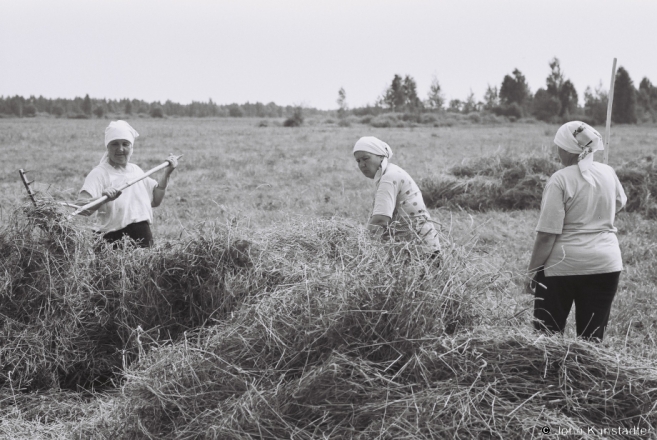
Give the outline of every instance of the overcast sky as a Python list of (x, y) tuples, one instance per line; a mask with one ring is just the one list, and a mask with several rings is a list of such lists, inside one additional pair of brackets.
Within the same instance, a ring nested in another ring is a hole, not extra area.
[(0, 0), (0, 95), (43, 95), (48, 98), (85, 96), (184, 102), (213, 100), (219, 104), (273, 101), (281, 105), (298, 104), (327, 109), (335, 108), (339, 88), (344, 87), (350, 107), (374, 103), (390, 83), (394, 74), (414, 76), (421, 99), (426, 98), (433, 74), (437, 76), (447, 99), (465, 99), (471, 90), (481, 100), (488, 83), (497, 87), (515, 67), (523, 71), (533, 92), (544, 85), (550, 58), (559, 57), (564, 74), (575, 84), (581, 100), (586, 86), (609, 85), (613, 57), (626, 68), (637, 86), (644, 76), (657, 84), (657, 1), (651, 0), (435, 0), (214, 0), (91, 0)]

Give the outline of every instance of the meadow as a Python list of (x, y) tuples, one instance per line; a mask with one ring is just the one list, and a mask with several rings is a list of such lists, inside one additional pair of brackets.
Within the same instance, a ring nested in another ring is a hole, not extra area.
[[(103, 131), (109, 120), (33, 119), (0, 119), (0, 146), (3, 156), (0, 184), (3, 262), (0, 349), (0, 435), (13, 438), (541, 438), (545, 426), (563, 430), (559, 438), (657, 438), (657, 311), (657, 227), (650, 211), (655, 196), (645, 189), (638, 203), (648, 208), (616, 216), (625, 268), (604, 342), (596, 346), (576, 339), (571, 324), (563, 337), (545, 337), (533, 332), (530, 325), (532, 298), (521, 291), (539, 211), (468, 204), (478, 194), (466, 194), (460, 203), (436, 203), (430, 214), (440, 227), (446, 262), (439, 270), (425, 263), (408, 248), (372, 242), (362, 229), (371, 208), (373, 186), (357, 169), (350, 150), (359, 136), (374, 135), (388, 142), (394, 153), (393, 162), (403, 167), (428, 193), (473, 165), (538, 158), (549, 165), (556, 126), (539, 123), (375, 128), (357, 123), (345, 128), (318, 118), (294, 129), (253, 119), (129, 119), (140, 134), (131, 160), (146, 169), (160, 164), (169, 153), (184, 154), (162, 206), (155, 209), (154, 235), (157, 247), (151, 251), (99, 251), (88, 219), (63, 220), (64, 207), (31, 208), (16, 170), (27, 169), (41, 201), (73, 200), (84, 179), (103, 154)], [(619, 170), (633, 162), (653, 171), (652, 158), (657, 157), (657, 126), (617, 126), (612, 130), (610, 164)]]

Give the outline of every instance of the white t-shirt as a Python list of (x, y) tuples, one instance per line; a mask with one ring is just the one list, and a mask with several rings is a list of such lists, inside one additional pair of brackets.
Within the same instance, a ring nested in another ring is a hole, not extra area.
[(425, 252), (430, 253), (440, 250), (440, 246), (438, 234), (433, 224), (430, 220), (430, 215), (424, 203), (420, 189), (408, 173), (398, 166), (393, 164), (388, 164), (378, 184), (375, 196), (372, 215), (382, 215), (392, 218), (391, 226), (397, 238), (409, 239), (413, 236), (417, 236), (422, 239)]
[[(117, 199), (104, 203), (96, 212), (96, 230), (105, 233), (122, 229), (130, 224), (147, 220), (150, 225), (153, 219), (151, 203), (153, 199), (153, 189), (159, 185), (154, 179), (147, 177), (124, 190)], [(80, 191), (86, 191), (94, 198), (100, 197), (104, 189), (108, 187), (117, 188), (144, 173), (140, 167), (129, 162), (124, 170), (115, 168), (108, 163), (102, 163), (94, 168), (87, 176)]]
[(614, 226), (615, 213), (625, 205), (627, 198), (621, 184), (612, 168), (599, 162), (594, 162), (589, 170), (596, 184), (595, 188), (583, 178), (577, 165), (568, 166), (554, 173), (546, 184), (543, 194), (539, 219), (536, 231), (558, 235), (553, 248), (545, 264), (545, 276), (586, 275), (621, 271), (623, 267), (617, 238), (615, 234), (617, 230)]

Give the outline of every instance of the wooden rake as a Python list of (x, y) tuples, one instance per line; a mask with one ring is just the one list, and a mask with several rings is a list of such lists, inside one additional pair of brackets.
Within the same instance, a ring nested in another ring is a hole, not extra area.
[(28, 171), (24, 171), (23, 169), (19, 169), (19, 174), (22, 181), (32, 202), (36, 208), (37, 204), (36, 195), (30, 186), (34, 181), (35, 180), (29, 181), (28, 180), (26, 176), (26, 173), (30, 172)]
[[(161, 164), (144, 173), (144, 174), (129, 181), (118, 188), (117, 189), (118, 191), (122, 191), (140, 181), (144, 179), (154, 173), (167, 167), (171, 165), (170, 161), (166, 161)], [(67, 219), (71, 219), (74, 216), (79, 214), (87, 210), (95, 207), (104, 203), (108, 200), (108, 196), (103, 196), (90, 202), (85, 205), (80, 207), (76, 207), (76, 211), (69, 215)], [(178, 159), (182, 157), (182, 155), (180, 155), (175, 158)], [(68, 206), (75, 206), (70, 204)]]
[[(79, 206), (68, 202), (57, 202), (58, 204), (77, 209), (67, 217), (69, 219), (89, 209), (97, 206), (107, 201), (108, 197), (107, 196), (103, 196), (83, 206)], [(166, 161), (161, 164), (144, 173), (140, 176), (133, 179), (118, 188), (120, 192), (158, 171), (170, 166), (170, 161)], [(28, 195), (35, 207), (39, 206), (36, 198), (36, 194), (30, 186), (35, 180), (29, 181), (26, 175), (29, 172), (19, 168), (19, 175), (27, 191)], [(179, 159), (183, 156), (180, 155), (175, 158)]]

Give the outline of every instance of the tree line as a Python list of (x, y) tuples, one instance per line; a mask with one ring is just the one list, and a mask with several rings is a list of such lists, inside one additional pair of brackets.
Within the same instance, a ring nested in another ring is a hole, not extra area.
[[(434, 77), (425, 100), (418, 98), (416, 81), (409, 75), (403, 76), (396, 74), (387, 90), (376, 100), (375, 105), (351, 110), (355, 115), (376, 114), (387, 111), (403, 113), (442, 112), (468, 113), (485, 111), (514, 120), (525, 117), (533, 117), (540, 120), (557, 123), (577, 118), (595, 125), (603, 124), (606, 120), (608, 93), (600, 85), (594, 89), (587, 87), (584, 92), (584, 105), (580, 107), (578, 93), (573, 83), (566, 78), (561, 68), (559, 60), (555, 57), (549, 62), (550, 72), (546, 79), (546, 85), (532, 94), (525, 77), (520, 70), (514, 69), (511, 74), (505, 75), (499, 87), (488, 85), (482, 100), (477, 100), (471, 91), (466, 100), (453, 99), (446, 103), (438, 78)], [(612, 122), (619, 123), (657, 122), (657, 87), (652, 85), (648, 78), (643, 78), (637, 89), (625, 67), (618, 67), (615, 79)], [(338, 102), (342, 114), (346, 113), (346, 92), (340, 88)]]
[[(163, 103), (157, 101), (151, 102), (135, 99), (123, 99), (119, 100), (90, 98), (88, 94), (86, 96), (69, 99), (60, 98), (53, 99), (31, 96), (26, 98), (18, 95), (11, 97), (0, 96), (0, 115), (4, 115), (20, 117), (32, 117), (40, 113), (76, 119), (83, 119), (95, 117), (102, 118), (109, 114), (142, 115), (148, 115), (152, 117), (176, 116), (185, 117), (248, 117), (279, 118), (294, 115), (299, 106), (280, 106), (272, 102), (265, 104), (259, 102), (253, 103), (218, 105), (211, 98), (206, 102), (200, 102), (194, 101), (189, 104), (181, 104), (168, 100)], [(306, 114), (312, 114), (320, 111), (313, 109), (303, 109)]]
[[(504, 76), (499, 87), (488, 85), (481, 100), (477, 100), (472, 90), (465, 100), (455, 99), (446, 102), (439, 80), (434, 75), (426, 99), (420, 99), (416, 82), (413, 77), (395, 74), (391, 83), (373, 105), (349, 109), (344, 88), (338, 91), (338, 117), (342, 119), (349, 114), (360, 116), (370, 114), (376, 115), (385, 112), (412, 113), (435, 112), (452, 112), (457, 113), (488, 112), (514, 120), (525, 117), (533, 117), (540, 120), (557, 123), (577, 118), (593, 125), (604, 124), (606, 117), (608, 94), (601, 84), (595, 88), (587, 87), (584, 92), (584, 105), (580, 107), (578, 91), (561, 69), (559, 60), (555, 57), (549, 63), (550, 71), (546, 79), (545, 86), (532, 93), (522, 72), (517, 69)], [(151, 102), (135, 99), (93, 99), (88, 95), (71, 99), (51, 99), (43, 97), (0, 96), (0, 114), (27, 118), (43, 112), (57, 117), (80, 118), (103, 117), (107, 114), (194, 117), (253, 117), (270, 118), (293, 117), (300, 114), (300, 106), (280, 106), (272, 102), (265, 104), (259, 102), (253, 103), (220, 105), (210, 99), (206, 102), (193, 101), (189, 104), (180, 104), (168, 100), (163, 103), (157, 101)], [(619, 123), (657, 122), (657, 88), (644, 76), (637, 89), (626, 68), (619, 67), (615, 80), (612, 122)], [(306, 107), (302, 110), (305, 115), (322, 114), (328, 112)]]

